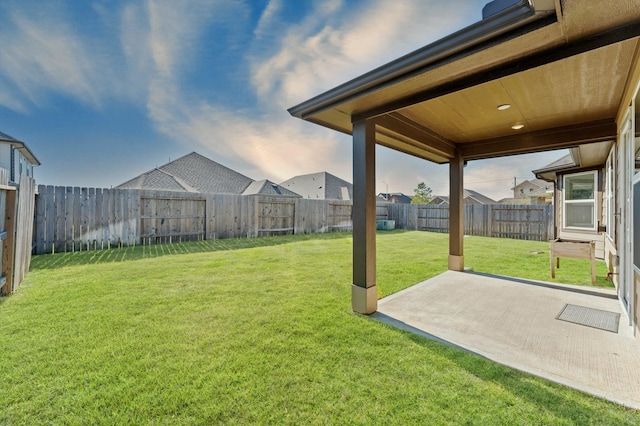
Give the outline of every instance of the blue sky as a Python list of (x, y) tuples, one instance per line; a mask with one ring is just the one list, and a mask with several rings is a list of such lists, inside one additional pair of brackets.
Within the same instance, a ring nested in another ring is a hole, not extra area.
[[(326, 171), (351, 181), (351, 145), (349, 137), (291, 117), (285, 109), (479, 20), (485, 0), (307, 0), (223, 0), (71, 1), (1, 0), (0, 41), (0, 130), (26, 143), (43, 164), (35, 173), (39, 184), (110, 187), (194, 150), (252, 178), (280, 182), (296, 175)], [(410, 193), (423, 180), (437, 194), (447, 194), (448, 167), (439, 166), (380, 147), (377, 156), (377, 190)], [(563, 154), (551, 153), (472, 163), (465, 170), (466, 186), (496, 199), (508, 196), (514, 179), (533, 178), (529, 170), (543, 166)]]

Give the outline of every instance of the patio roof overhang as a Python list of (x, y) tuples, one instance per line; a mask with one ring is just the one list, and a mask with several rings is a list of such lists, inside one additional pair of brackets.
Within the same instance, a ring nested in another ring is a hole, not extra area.
[[(298, 105), (288, 110), (293, 116), (352, 135), (354, 122), (370, 118), (375, 124), (375, 140), (377, 144), (438, 163), (448, 163), (459, 152), (466, 161), (507, 155), (575, 147), (582, 144), (615, 140), (616, 133), (616, 115), (624, 95), (631, 66), (640, 56), (640, 5), (637, 0), (604, 0), (596, 2), (555, 1), (556, 8), (551, 14), (534, 11), (529, 16), (504, 22), (484, 20)], [(503, 104), (512, 105), (508, 110), (497, 110)], [(518, 131), (511, 127), (519, 124), (524, 126)]]
[[(449, 163), (450, 201), (449, 230), (449, 270), (464, 270), (464, 245), (463, 172), (466, 161), (596, 144), (601, 147), (616, 139), (618, 115), (622, 105), (630, 105), (629, 87), (637, 79), (635, 66), (640, 60), (640, 0), (604, 0), (587, 2), (575, 0), (554, 0), (552, 13), (533, 6), (550, 3), (542, 0), (499, 1), (512, 6), (493, 16), (289, 109), (294, 116), (353, 136), (353, 270), (352, 307), (356, 312), (371, 313), (377, 310), (376, 266), (375, 144), (438, 163)], [(511, 12), (519, 16), (506, 19)], [(608, 151), (596, 149), (591, 153)], [(516, 13), (528, 9), (530, 13)]]

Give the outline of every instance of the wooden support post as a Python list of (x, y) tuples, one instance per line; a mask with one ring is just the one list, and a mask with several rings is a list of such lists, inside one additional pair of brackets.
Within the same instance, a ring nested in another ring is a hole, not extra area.
[(377, 310), (376, 261), (376, 208), (375, 185), (375, 124), (369, 119), (353, 123), (353, 208), (352, 212), (353, 228), (353, 267), (352, 308), (356, 313), (371, 314)]
[(456, 156), (450, 162), (450, 175), (449, 234), (449, 248), (448, 269), (456, 271), (464, 271), (464, 266), (463, 246), (464, 244), (464, 207), (463, 200), (464, 196), (463, 179), (464, 160), (457, 149)]

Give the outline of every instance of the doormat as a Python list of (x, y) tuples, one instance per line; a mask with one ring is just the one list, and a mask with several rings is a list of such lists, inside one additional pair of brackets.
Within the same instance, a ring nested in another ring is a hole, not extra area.
[(566, 304), (556, 318), (557, 319), (569, 322), (603, 330), (618, 333), (618, 329), (620, 314), (614, 312), (597, 309), (570, 304)]

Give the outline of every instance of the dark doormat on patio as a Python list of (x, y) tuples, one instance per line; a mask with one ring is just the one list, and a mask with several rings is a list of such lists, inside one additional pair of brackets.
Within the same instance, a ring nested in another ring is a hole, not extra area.
[(587, 326), (616, 333), (618, 333), (618, 326), (620, 317), (619, 313), (570, 304), (566, 304), (556, 318), (557, 319), (573, 323)]

